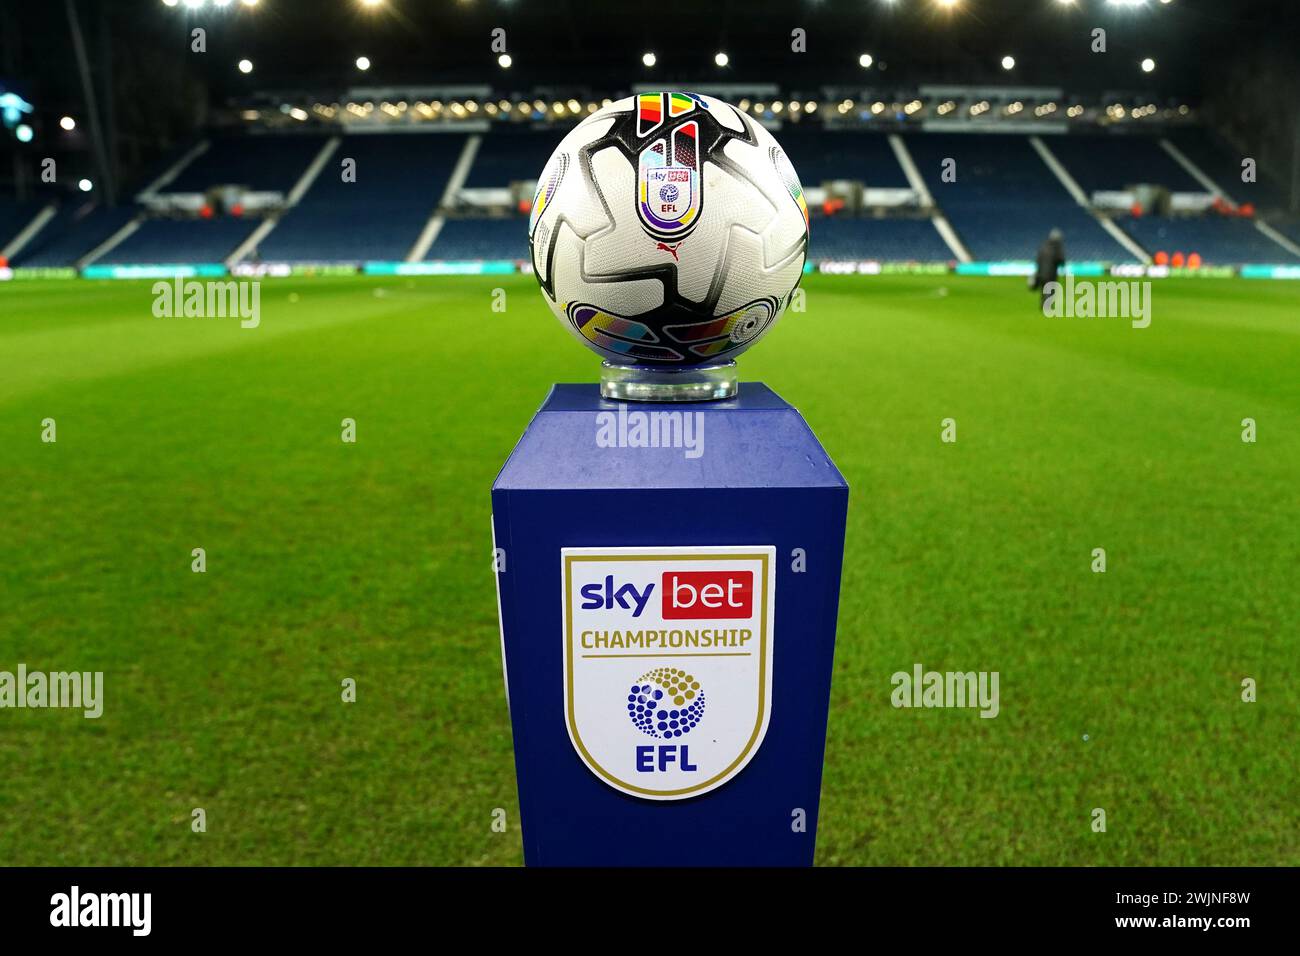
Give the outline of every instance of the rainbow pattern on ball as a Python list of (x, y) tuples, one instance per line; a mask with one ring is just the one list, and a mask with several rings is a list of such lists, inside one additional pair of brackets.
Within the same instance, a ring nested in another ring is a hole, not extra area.
[(673, 362), (682, 360), (682, 354), (676, 350), (658, 345), (646, 344), (660, 341), (657, 335), (645, 324), (630, 318), (622, 317), (586, 304), (571, 303), (566, 310), (573, 327), (586, 339), (599, 347), (631, 358), (663, 362)]
[(567, 169), (568, 163), (568, 155), (560, 153), (557, 161), (551, 170), (549, 176), (544, 175), (538, 184), (531, 210), (529, 226), (530, 236), (536, 223), (556, 193)]
[(637, 100), (637, 135), (643, 137), (651, 133), (661, 125), (665, 118), (665, 101), (667, 104), (667, 116), (671, 118), (684, 115), (694, 110), (699, 103), (691, 94), (678, 92), (650, 92), (639, 94)]

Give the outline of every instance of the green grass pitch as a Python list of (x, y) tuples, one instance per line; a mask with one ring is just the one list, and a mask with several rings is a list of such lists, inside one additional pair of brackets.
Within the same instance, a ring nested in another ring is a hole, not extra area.
[[(105, 714), (97, 721), (69, 711), (0, 710), (0, 862), (7, 864), (518, 864), (522, 855), (490, 560), (488, 487), (551, 382), (596, 380), (597, 360), (563, 334), (528, 277), (264, 280), (259, 329), (228, 319), (154, 319), (149, 282), (5, 283), (0, 294), (0, 670), (104, 670)], [(1174, 279), (1152, 283), (1152, 326), (1136, 331), (1123, 319), (1044, 319), (1021, 279), (809, 277), (806, 312), (787, 315), (741, 365), (744, 379), (763, 379), (800, 409), (850, 482), (851, 500), (818, 848), (820, 864), (1294, 864), (1300, 861), (1295, 760), (1300, 733), (1300, 301), (1295, 283)], [(1002, 713), (987, 721), (971, 710), (894, 710), (889, 676), (918, 662), (933, 670), (998, 670)], [(957, 443), (940, 442), (941, 419), (957, 420)], [(358, 681), (357, 703), (339, 701), (344, 677)], [(357, 444), (340, 442), (343, 418), (357, 420)], [(207, 549), (207, 573), (190, 572), (194, 547)], [(1094, 547), (1108, 551), (1106, 574), (1089, 570)], [(1106, 809), (1107, 833), (1091, 832), (1091, 809)], [(208, 832), (190, 832), (194, 807), (206, 809)], [(56, 419), (57, 443), (41, 443), (42, 419)], [(1258, 681), (1258, 702), (1240, 701), (1245, 677)], [(1258, 442), (1240, 440), (1245, 417), (1257, 420)], [(496, 807), (507, 810), (507, 833), (491, 829)], [(492, 311), (495, 287), (507, 291), (507, 311)]]

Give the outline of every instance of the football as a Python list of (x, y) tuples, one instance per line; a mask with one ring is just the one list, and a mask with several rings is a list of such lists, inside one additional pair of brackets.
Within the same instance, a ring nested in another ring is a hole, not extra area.
[(726, 363), (758, 341), (790, 303), (804, 270), (808, 242), (808, 212), (799, 179), (785, 154), (767, 129), (726, 102), (694, 93), (652, 92), (620, 100), (592, 114), (564, 136), (542, 172), (530, 215), (529, 241), (532, 264), (548, 306), (572, 334), (611, 364), (679, 368)]

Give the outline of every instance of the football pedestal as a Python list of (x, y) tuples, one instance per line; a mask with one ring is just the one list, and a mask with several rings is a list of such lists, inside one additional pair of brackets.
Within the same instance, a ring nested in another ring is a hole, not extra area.
[(500, 472), (492, 491), (499, 612), (527, 865), (810, 865), (815, 845), (848, 494), (847, 485), (798, 412), (763, 384), (745, 383), (735, 398), (712, 402), (663, 404), (602, 400), (596, 385), (555, 385)]

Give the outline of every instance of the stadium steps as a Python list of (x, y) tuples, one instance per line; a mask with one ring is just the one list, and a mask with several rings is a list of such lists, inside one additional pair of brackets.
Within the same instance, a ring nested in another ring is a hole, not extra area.
[(1264, 235), (1298, 258), (1300, 258), (1300, 246), (1269, 224), (1261, 220), (1255, 220), (1254, 224), (1256, 229)]
[[(1188, 156), (1169, 139), (1161, 138), (1160, 143), (1161, 147), (1200, 184), (1214, 196), (1230, 202), (1235, 202), (1223, 189)], [(1291, 255), (1300, 258), (1300, 247), (1262, 220), (1255, 219), (1254, 226), (1259, 232)]]
[[(1023, 135), (982, 132), (916, 132), (902, 136), (943, 213), (974, 258), (981, 261), (1022, 261), (1031, 258), (1053, 227), (1064, 232), (1067, 254), (1074, 260), (1133, 261), (1133, 256), (1061, 185)], [(951, 167), (956, 173), (955, 178), (944, 175)]]
[(1087, 211), (1099, 224), (1103, 229), (1132, 255), (1145, 264), (1151, 264), (1151, 255), (1107, 217), (1098, 214), (1093, 208), (1082, 188), (1039, 136), (1031, 134), (1029, 141), (1031, 146), (1078, 205)]
[[(334, 155), (342, 141), (339, 136), (332, 136), (326, 141), (286, 196), (286, 207), (291, 208), (298, 204), (320, 175), (329, 159)], [(252, 233), (232, 251), (225, 261), (228, 268), (232, 268), (250, 254), (279, 225), (280, 215), (265, 218)]]
[(1168, 139), (1162, 138), (1159, 142), (1162, 149), (1201, 186), (1215, 197), (1231, 202), (1232, 200), (1223, 190), (1188, 157)]
[(121, 207), (110, 208), (97, 205), (92, 201), (76, 202), (64, 202), (57, 212), (31, 239), (11, 261), (11, 266), (29, 268), (57, 268), (70, 267), (86, 253), (122, 227), (133, 215), (131, 208)]
[(145, 216), (141, 214), (132, 218), (101, 243), (75, 262), (74, 266), (80, 269), (92, 264), (99, 259), (106, 255), (123, 242), (139, 229), (145, 220)]
[(257, 224), (255, 220), (238, 217), (218, 217), (210, 219), (193, 219), (153, 218), (145, 219), (136, 230), (96, 260), (98, 265), (129, 266), (193, 263), (216, 263), (225, 260), (231, 251), (239, 245)]
[(357, 178), (345, 180), (330, 170), (319, 176), (296, 204), (287, 208), (255, 253), (265, 262), (360, 263), (371, 261), (397, 262), (406, 256), (428, 222), (468, 137), (462, 132), (432, 131), (415, 135), (401, 133), (347, 134), (329, 167), (335, 170), (341, 157), (356, 161)]
[(56, 215), (57, 207), (53, 204), (48, 204), (39, 210), (34, 217), (23, 226), (5, 246), (0, 249), (0, 260), (12, 261), (22, 250), (46, 225)]
[(1258, 230), (1256, 222), (1239, 217), (1215, 215), (1195, 216), (1156, 216), (1130, 217), (1120, 220), (1124, 228), (1147, 248), (1168, 253), (1198, 254), (1203, 264), (1213, 266), (1227, 266), (1249, 264), (1293, 263), (1300, 259), (1286, 247)]
[(442, 195), (417, 239), (405, 258), (405, 262), (417, 262), (423, 260), (440, 234), (445, 223), (444, 209), (452, 205), (467, 180), (482, 141), (482, 135), (474, 134), (467, 139)]
[(210, 140), (204, 139), (187, 151), (175, 162), (168, 167), (155, 179), (136, 195), (136, 201), (141, 202), (151, 199), (183, 173), (194, 161), (207, 152), (210, 147)]
[(315, 182), (323, 170), (325, 165), (338, 148), (342, 141), (339, 136), (332, 136), (326, 141), (291, 189), (286, 198), (286, 205), (290, 207), (297, 205)]
[(930, 219), (931, 224), (959, 262), (971, 262), (972, 258), (967, 248), (942, 212), (937, 206), (902, 137), (896, 134), (890, 134), (888, 138), (889, 145), (910, 186), (920, 198), (923, 206), (932, 211)]
[(198, 153), (180, 169), (174, 179), (168, 183), (168, 193), (204, 193), (216, 185), (238, 185), (253, 191), (287, 193), (320, 149), (325, 136), (314, 133), (274, 134), (226, 134), (212, 136), (207, 149)]
[(1249, 183), (1241, 181), (1241, 161), (1249, 153), (1209, 130), (1201, 128), (1171, 130), (1166, 138), (1218, 185), (1229, 184), (1233, 201), (1239, 203), (1249, 201), (1266, 214), (1287, 210), (1290, 204), (1289, 181), (1281, 170), (1267, 167), (1258, 167), (1256, 181)]

